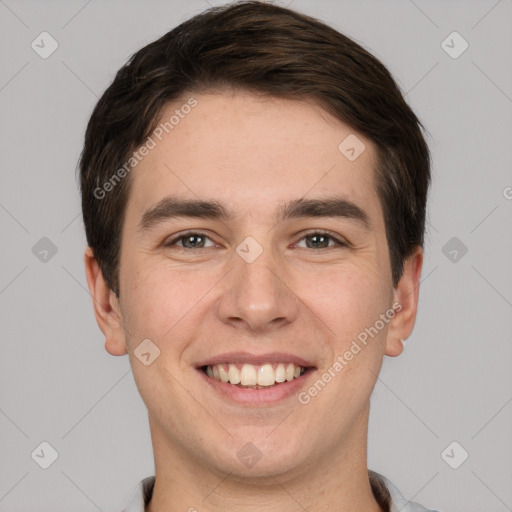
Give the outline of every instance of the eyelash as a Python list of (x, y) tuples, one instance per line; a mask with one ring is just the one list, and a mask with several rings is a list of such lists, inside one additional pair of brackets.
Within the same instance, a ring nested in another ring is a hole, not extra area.
[[(173, 244), (192, 235), (198, 235), (209, 239), (213, 241), (209, 236), (203, 233), (195, 231), (188, 231), (190, 232), (185, 232), (163, 244), (167, 248), (171, 248), (171, 247), (175, 250), (187, 252), (195, 251), (196, 250), (206, 249), (209, 247), (201, 248), (196, 248), (174, 247)], [(317, 235), (327, 237), (334, 241), (339, 247), (343, 247), (347, 248), (350, 247), (350, 244), (341, 240), (328, 231), (314, 231), (304, 234), (303, 237), (299, 241), (299, 242), (306, 238), (310, 236)], [(313, 248), (305, 248), (312, 251), (314, 251), (333, 249), (337, 246), (331, 246), (329, 247), (317, 249)]]

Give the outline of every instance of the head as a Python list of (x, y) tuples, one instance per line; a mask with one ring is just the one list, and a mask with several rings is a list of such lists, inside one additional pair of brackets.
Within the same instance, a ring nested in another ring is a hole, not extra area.
[[(398, 356), (415, 323), (431, 161), (421, 126), (386, 68), (360, 45), (317, 20), (284, 8), (256, 1), (211, 9), (187, 21), (132, 56), (97, 103), (88, 125), (80, 165), (83, 214), (88, 244), (85, 260), (96, 316), (111, 355), (130, 354), (136, 382), (149, 411), (153, 436), (212, 467), (254, 475), (268, 471), (286, 471), (331, 452), (367, 421), (369, 398), (385, 355)], [(275, 354), (272, 364), (290, 355), (305, 360), (307, 385), (293, 395), (263, 406), (248, 406), (221, 396), (205, 382), (204, 364), (234, 353)], [(249, 440), (264, 454), (256, 467), (244, 467), (236, 453)], [(143, 364), (135, 351), (144, 339), (156, 357), (150, 365)], [(288, 419), (268, 435), (289, 412)]]

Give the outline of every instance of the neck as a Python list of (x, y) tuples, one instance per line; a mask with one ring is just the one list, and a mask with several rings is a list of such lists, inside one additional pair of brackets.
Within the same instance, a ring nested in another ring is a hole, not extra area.
[(155, 467), (156, 479), (152, 498), (144, 512), (198, 511), (203, 512), (251, 512), (263, 509), (269, 512), (291, 512), (301, 509), (314, 511), (327, 510), (358, 512), (383, 512), (375, 498), (370, 483), (366, 458), (368, 411), (366, 409), (348, 436), (316, 458), (310, 458), (306, 467), (292, 468), (287, 471), (254, 478), (241, 477), (233, 473), (223, 473), (213, 466), (183, 450), (183, 444), (171, 442), (158, 424), (150, 419), (150, 427), (155, 457)]

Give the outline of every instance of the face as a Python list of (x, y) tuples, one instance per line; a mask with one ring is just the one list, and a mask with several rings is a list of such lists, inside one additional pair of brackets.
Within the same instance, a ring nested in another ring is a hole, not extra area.
[[(120, 301), (109, 295), (116, 321), (105, 327), (107, 351), (118, 356), (128, 351), (138, 389), (148, 409), (154, 448), (199, 461), (202, 466), (241, 476), (302, 471), (325, 457), (347, 455), (349, 441), (362, 438), (367, 426), (369, 398), (385, 354), (398, 355), (400, 340), (412, 325), (400, 321), (405, 312), (394, 312), (401, 290), (393, 288), (383, 214), (375, 186), (376, 158), (374, 144), (312, 103), (258, 97), (250, 93), (194, 94), (197, 105), (168, 132), (152, 137), (156, 144), (132, 172), (131, 190), (123, 226), (119, 275)], [(339, 150), (339, 144), (352, 133), (366, 148), (354, 161)], [(189, 97), (167, 107), (161, 115), (164, 123)], [(141, 363), (140, 352), (148, 353), (146, 364)], [(245, 382), (249, 389), (226, 380)]]

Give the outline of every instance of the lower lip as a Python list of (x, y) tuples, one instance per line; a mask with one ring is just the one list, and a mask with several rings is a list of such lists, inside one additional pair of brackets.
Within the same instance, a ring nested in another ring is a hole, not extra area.
[(266, 405), (278, 402), (298, 393), (301, 388), (305, 386), (310, 377), (314, 372), (315, 368), (310, 368), (298, 378), (271, 386), (267, 388), (254, 389), (250, 388), (241, 388), (231, 384), (221, 381), (209, 376), (200, 369), (197, 370), (208, 385), (210, 385), (216, 392), (229, 399), (240, 404), (250, 405), (254, 406), (261, 405)]

